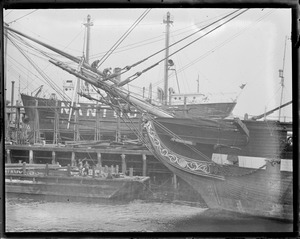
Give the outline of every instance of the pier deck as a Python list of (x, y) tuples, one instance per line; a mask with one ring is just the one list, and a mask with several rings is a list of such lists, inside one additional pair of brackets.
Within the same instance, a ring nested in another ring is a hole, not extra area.
[(90, 147), (86, 145), (49, 145), (5, 145), (5, 162), (7, 166), (9, 164), (20, 165), (25, 163), (30, 165), (37, 164), (49, 164), (49, 167), (55, 167), (55, 165), (59, 165), (63, 167), (78, 165), (79, 160), (87, 161), (91, 167), (95, 166), (112, 167), (118, 167), (124, 175), (129, 175), (132, 173), (137, 176), (145, 176), (150, 178), (150, 189), (151, 193), (148, 198), (156, 200), (178, 201), (197, 203), (203, 203), (201, 196), (197, 193), (184, 181), (178, 178), (154, 157), (147, 149), (131, 145), (127, 148), (123, 145), (119, 145), (97, 148)]

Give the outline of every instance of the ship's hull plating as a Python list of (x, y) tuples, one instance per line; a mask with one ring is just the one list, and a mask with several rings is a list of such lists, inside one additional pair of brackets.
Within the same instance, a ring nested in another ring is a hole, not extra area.
[[(217, 164), (211, 160), (213, 154), (217, 152), (214, 146), (201, 143), (193, 145), (193, 150), (190, 145), (176, 142), (171, 144), (171, 137), (167, 138), (160, 128), (157, 130), (157, 124), (152, 121), (148, 121), (145, 125), (147, 132), (148, 146), (152, 152), (165, 166), (192, 186), (202, 196), (209, 208), (220, 209), (243, 213), (251, 215), (292, 220), (293, 216), (293, 205), (292, 194), (293, 182), (292, 172), (284, 171), (280, 169), (280, 158), (283, 154), (278, 151), (284, 149), (280, 145), (280, 140), (270, 140), (270, 144), (265, 142), (265, 151), (260, 148), (250, 154), (250, 149), (254, 149), (253, 144), (247, 145), (241, 148), (236, 156), (240, 158), (246, 157), (255, 159), (257, 155), (264, 153), (265, 160), (265, 164), (256, 168), (248, 168), (237, 165), (233, 165)], [(273, 135), (277, 138), (285, 137), (287, 133), (282, 130), (277, 131), (277, 136), (273, 130)], [(249, 127), (253, 129), (257, 127), (262, 129), (261, 122), (254, 123)], [(253, 133), (250, 140), (255, 141), (254, 134), (257, 137), (260, 135)], [(276, 146), (279, 148), (274, 152), (272, 148)], [(265, 156), (272, 152), (272, 157)], [(164, 120), (157, 120), (163, 124)], [(194, 153), (189, 153), (189, 151), (194, 151)]]
[[(102, 105), (97, 111), (96, 104), (81, 103), (78, 108), (78, 126), (81, 139), (88, 140), (94, 140), (97, 127), (102, 139), (114, 139), (118, 130), (124, 135), (126, 135), (130, 138), (135, 137), (130, 127), (138, 127), (140, 120), (140, 115), (137, 111), (133, 110), (127, 114), (129, 119), (120, 119), (118, 124), (118, 116), (110, 107)], [(29, 121), (29, 125), (32, 130), (36, 129), (35, 123), (35, 119), (38, 119), (39, 127), (40, 132), (44, 135), (45, 139), (50, 141), (53, 140), (54, 130), (55, 114), (57, 114), (59, 121), (59, 136), (63, 141), (70, 140), (74, 140), (75, 123), (75, 111), (73, 111), (68, 129), (68, 121), (70, 110), (70, 102), (62, 101), (58, 101), (29, 96), (30, 95), (20, 94), (25, 108), (25, 114)], [(189, 117), (196, 117), (203, 116), (221, 118), (227, 117), (232, 111), (236, 103), (234, 102), (230, 102), (228, 103), (196, 104), (186, 107), (190, 110), (187, 111), (183, 105), (176, 106), (172, 106), (170, 110), (178, 117), (182, 117), (186, 116), (186, 111)], [(98, 125), (95, 123), (98, 119)], [(37, 109), (33, 108), (38, 105)]]

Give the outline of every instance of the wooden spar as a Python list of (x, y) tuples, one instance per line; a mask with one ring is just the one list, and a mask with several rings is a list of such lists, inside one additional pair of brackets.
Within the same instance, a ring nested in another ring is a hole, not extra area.
[[(15, 33), (24, 37), (49, 49), (71, 60), (77, 63), (79, 63), (81, 62), (81, 58), (76, 57), (71, 55), (47, 44), (42, 42), (27, 35), (19, 31), (13, 29), (4, 25), (4, 28)], [(104, 74), (100, 71), (91, 67), (88, 63), (84, 62), (83, 61), (83, 66), (86, 67), (86, 68), (94, 71), (101, 76), (104, 77)]]
[(61, 62), (57, 62), (52, 60), (49, 60), (51, 63), (68, 72), (78, 77), (91, 84), (103, 90), (119, 97), (127, 101), (140, 107), (146, 111), (159, 117), (162, 117), (173, 118), (173, 115), (161, 109), (139, 99), (131, 96), (130, 95), (129, 93), (125, 92), (120, 88), (115, 87), (113, 83), (109, 82), (106, 82), (97, 80), (96, 75), (92, 72), (90, 72), (82, 68), (83, 75), (79, 73), (74, 69)]
[(263, 117), (271, 114), (277, 110), (278, 110), (292, 103), (292, 101), (290, 101), (286, 103), (267, 112), (257, 116), (254, 116), (250, 119), (255, 120), (259, 119), (263, 118)]
[[(77, 72), (73, 69), (67, 66), (62, 63), (50, 60), (51, 63), (78, 77), (91, 84), (95, 86), (111, 93), (110, 88), (114, 85), (110, 82), (103, 82), (105, 81), (98, 82), (97, 80), (99, 75), (102, 77), (104, 77), (103, 73), (91, 67), (88, 63), (84, 62), (81, 64), (86, 68), (96, 73), (85, 71), (85, 74), (94, 75), (87, 77), (82, 75)], [(127, 93), (124, 92), (119, 88), (114, 87), (114, 90), (118, 95), (120, 97), (139, 106), (148, 112), (157, 116), (162, 117), (173, 117), (172, 114), (166, 112), (156, 107), (131, 96)], [(26, 38), (53, 51), (77, 63), (81, 63), (81, 58), (76, 57), (69, 54), (47, 44), (33, 38), (23, 33), (6, 26), (4, 28)], [(114, 78), (111, 78), (110, 81), (114, 82)], [(91, 79), (92, 76), (95, 79)], [(84, 70), (84, 68), (81, 69)]]
[[(93, 74), (93, 80), (90, 75), (88, 78), (80, 74), (73, 69), (56, 61), (50, 60), (50, 62), (59, 67), (74, 75), (95, 86), (111, 93), (113, 91), (109, 91), (115, 81), (113, 78), (108, 79), (112, 82), (105, 81), (98, 82), (99, 75), (102, 77), (104, 77), (103, 73), (91, 67), (88, 63), (84, 62), (83, 61), (82, 66), (96, 73), (93, 73), (85, 70), (85, 74)], [(141, 107), (146, 111), (159, 117), (173, 117), (173, 115), (141, 100), (135, 98), (124, 92), (119, 88), (114, 87), (114, 92), (118, 93), (118, 96)], [(71, 55), (47, 44), (42, 42), (27, 35), (23, 33), (6, 26), (4, 26), (5, 29), (13, 32), (30, 40), (51, 50), (77, 63), (80, 63), (82, 59)], [(81, 69), (84, 70), (84, 68)]]

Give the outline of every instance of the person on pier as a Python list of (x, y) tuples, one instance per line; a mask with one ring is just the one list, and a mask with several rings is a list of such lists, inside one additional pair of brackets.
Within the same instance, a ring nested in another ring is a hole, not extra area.
[(81, 159), (79, 159), (78, 166), (79, 171), (79, 175), (82, 175), (83, 173), (83, 163)]
[(89, 164), (87, 160), (86, 159), (84, 166), (84, 175), (87, 176), (89, 171)]

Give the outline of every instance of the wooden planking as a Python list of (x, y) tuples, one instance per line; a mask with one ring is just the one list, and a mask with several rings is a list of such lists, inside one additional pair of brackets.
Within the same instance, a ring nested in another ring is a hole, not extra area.
[(145, 154), (146, 155), (153, 155), (147, 150), (129, 150), (122, 148), (105, 148), (101, 149), (85, 148), (78, 148), (58, 147), (38, 146), (18, 145), (6, 145), (5, 148), (7, 150), (23, 150), (44, 151), (65, 152), (69, 152), (90, 153), (96, 153), (117, 154), (124, 154), (141, 155)]

